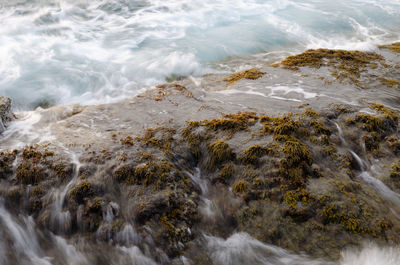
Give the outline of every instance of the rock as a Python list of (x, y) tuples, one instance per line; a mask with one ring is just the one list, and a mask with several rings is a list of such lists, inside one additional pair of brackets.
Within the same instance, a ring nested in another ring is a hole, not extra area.
[(10, 113), (11, 107), (11, 99), (4, 97), (0, 96), (0, 133), (4, 132), (6, 127), (6, 123), (12, 120), (13, 116), (11, 112)]
[[(4, 197), (4, 203), (15, 215), (28, 213), (41, 231), (84, 240), (92, 247), (96, 244), (105, 244), (110, 248), (116, 243), (144, 250), (160, 264), (182, 264), (162, 262), (186, 257), (196, 264), (211, 264), (214, 254), (203, 248), (210, 243), (210, 237), (229, 238), (236, 230), (257, 239), (257, 255), (263, 242), (295, 252), (336, 261), (345, 248), (360, 246), (367, 240), (382, 245), (400, 245), (399, 163), (400, 143), (398, 102), (371, 92), (377, 91), (400, 96), (400, 89), (377, 86), (373, 76), (362, 77), (361, 81), (371, 85), (372, 90), (360, 90), (359, 84), (336, 82), (327, 65), (311, 70), (296, 63), (300, 68), (296, 73), (281, 67), (262, 68), (269, 78), (245, 78), (228, 85), (221, 76), (205, 76), (200, 88), (186, 80), (175, 83), (160, 85), (133, 98), (116, 103), (82, 107), (60, 106), (34, 111), (37, 118), (27, 123), (30, 138), (24, 132), (0, 141), (0, 197)], [(2, 98), (1, 123), (10, 121), (10, 99)], [(399, 68), (378, 68), (382, 76), (398, 76)], [(29, 141), (27, 146), (15, 147), (15, 141), (25, 143)], [(358, 104), (343, 105), (349, 98)], [(248, 87), (254, 88), (256, 93), (248, 91)], [(276, 86), (284, 81), (286, 86)]]
[(0, 119), (0, 134), (4, 132), (5, 130), (5, 128), (2, 121)]

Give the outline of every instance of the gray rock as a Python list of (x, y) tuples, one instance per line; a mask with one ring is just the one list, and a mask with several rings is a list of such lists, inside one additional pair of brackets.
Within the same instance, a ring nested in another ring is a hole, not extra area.
[(13, 118), (13, 116), (11, 112), (10, 113), (11, 107), (11, 99), (4, 97), (0, 96), (0, 133), (4, 132), (6, 127), (7, 122), (11, 121)]
[(0, 134), (4, 132), (5, 131), (5, 127), (1, 119), (0, 122)]

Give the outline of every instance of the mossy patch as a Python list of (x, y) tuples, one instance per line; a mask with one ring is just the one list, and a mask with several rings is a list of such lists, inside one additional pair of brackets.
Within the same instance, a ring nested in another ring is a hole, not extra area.
[(383, 62), (383, 57), (376, 53), (356, 51), (321, 49), (309, 50), (297, 55), (291, 56), (288, 57), (279, 64), (291, 70), (299, 70), (299, 67), (304, 67), (319, 68), (323, 66), (327, 66), (332, 67), (331, 75), (340, 81), (347, 80), (351, 83), (363, 88), (365, 88), (358, 79), (361, 77), (361, 73), (365, 71), (369, 67), (377, 62)]
[(0, 152), (0, 180), (1, 178), (5, 178), (8, 176), (13, 172), (12, 169), (12, 163), (15, 161), (16, 157), (16, 152), (10, 151), (12, 152)]
[(393, 136), (389, 136), (391, 137), (387, 137), (386, 141), (389, 146), (389, 147), (391, 150), (395, 155), (399, 155), (400, 153), (400, 142), (398, 138)]
[(334, 64), (335, 63), (340, 63), (342, 68), (347, 66), (354, 67), (364, 66), (368, 64), (372, 61), (379, 60), (383, 59), (383, 57), (375, 53), (369, 53), (357, 51), (338, 50), (324, 49), (319, 49), (315, 50), (309, 50), (303, 53), (296, 55), (288, 57), (279, 64), (292, 68), (303, 67), (305, 66), (315, 68), (320, 68), (321, 66)]
[(390, 176), (391, 178), (396, 180), (400, 180), (400, 163), (398, 162), (393, 164), (392, 165), (392, 170)]
[(134, 172), (134, 167), (133, 167), (129, 165), (122, 165), (114, 171), (114, 179), (115, 179), (119, 182), (125, 182), (127, 178), (129, 178), (133, 176)]
[(363, 137), (363, 142), (364, 140), (365, 147), (368, 152), (375, 152), (379, 150), (381, 139), (377, 133), (373, 132), (372, 133)]
[(206, 128), (210, 130), (217, 131), (221, 130), (223, 131), (227, 131), (231, 133), (248, 129), (249, 125), (253, 125), (259, 117), (254, 113), (239, 113), (237, 114), (232, 114), (226, 115), (222, 118), (203, 121), (202, 123)]
[(399, 115), (394, 111), (393, 111), (381, 104), (374, 103), (369, 105), (370, 108), (375, 110), (381, 114), (389, 120), (392, 124), (390, 124), (390, 126), (397, 127), (397, 124), (399, 119)]
[(388, 87), (399, 88), (400, 90), (400, 81), (392, 79), (382, 78), (378, 79), (380, 80), (382, 84), (387, 86)]
[(249, 79), (254, 80), (259, 78), (266, 74), (265, 73), (260, 71), (256, 68), (254, 68), (240, 72), (232, 74), (224, 78), (223, 81), (225, 81), (230, 85), (231, 85), (238, 81), (242, 79)]
[(285, 193), (284, 198), (284, 202), (290, 207), (284, 214), (289, 216), (297, 223), (301, 223), (306, 221), (314, 215), (314, 210), (312, 205), (315, 200), (314, 196), (311, 195), (308, 191), (303, 188), (299, 188), (295, 190), (290, 190)]
[(135, 145), (134, 144), (134, 142), (131, 136), (126, 136), (125, 138), (121, 139), (120, 138), (120, 143), (124, 145), (131, 146)]
[(144, 137), (136, 137), (135, 140), (142, 143), (143, 146), (155, 148), (160, 150), (166, 154), (171, 155), (172, 146), (171, 146), (174, 141), (174, 136), (176, 132), (176, 130), (171, 128), (165, 127), (158, 127), (156, 128), (150, 128), (146, 130), (143, 136)]
[(16, 176), (19, 182), (26, 185), (29, 184), (33, 184), (31, 185), (37, 184), (43, 180), (47, 177), (45, 170), (42, 166), (34, 165), (30, 163), (25, 161), (20, 164), (17, 168)]
[(281, 150), (286, 155), (286, 159), (290, 167), (293, 167), (298, 165), (303, 161), (310, 165), (312, 164), (313, 160), (309, 149), (306, 145), (299, 141), (295, 139), (285, 141), (284, 145)]
[(285, 193), (284, 200), (291, 208), (296, 209), (299, 202), (305, 204), (309, 203), (312, 198), (313, 200), (313, 196), (306, 190), (302, 188), (298, 188), (297, 190), (290, 190)]
[(378, 47), (381, 49), (387, 49), (391, 50), (391, 51), (396, 53), (400, 53), (400, 42), (397, 42), (392, 44), (386, 45), (382, 45)]
[(231, 148), (229, 146), (226, 142), (222, 141), (216, 141), (211, 144), (208, 147), (209, 154), (210, 158), (209, 168), (212, 169), (221, 164), (232, 159), (233, 159), (234, 155)]
[(274, 152), (275, 151), (271, 148), (258, 145), (253, 145), (246, 149), (240, 158), (242, 162), (242, 163), (247, 164), (257, 165), (259, 161), (259, 158), (268, 154), (268, 155), (272, 155)]
[(166, 161), (162, 161), (161, 163), (157, 163), (150, 161), (145, 164), (137, 166), (135, 169), (128, 167), (122, 167), (117, 170), (114, 174), (116, 178), (120, 180), (124, 180), (126, 184), (133, 185), (147, 185), (145, 186), (154, 185), (158, 190), (166, 185), (168, 181), (171, 181), (171, 177), (170, 173), (173, 168), (172, 164)]
[(310, 123), (314, 130), (317, 135), (321, 134), (328, 135), (328, 136), (331, 135), (331, 130), (326, 127), (322, 122), (315, 120), (311, 120)]
[(84, 199), (90, 197), (94, 195), (94, 191), (90, 182), (85, 180), (76, 185), (73, 189), (70, 190), (70, 195), (73, 196), (78, 203), (83, 203)]
[(361, 223), (358, 217), (358, 214), (351, 212), (346, 212), (346, 211), (339, 208), (335, 205), (331, 204), (327, 204), (322, 210), (323, 223), (327, 224), (334, 223), (341, 224), (343, 228), (350, 232), (354, 234), (366, 233), (370, 230), (369, 229), (361, 225)]
[(307, 108), (304, 112), (304, 116), (305, 115), (312, 118), (317, 118), (319, 117), (319, 113), (311, 108)]
[(239, 194), (242, 193), (246, 192), (248, 187), (248, 183), (244, 180), (241, 180), (239, 181), (234, 185), (233, 190), (234, 192)]
[(228, 165), (223, 166), (220, 171), (218, 175), (217, 180), (221, 183), (227, 184), (229, 180), (233, 177), (235, 172), (234, 168), (232, 164), (228, 164)]
[(289, 113), (289, 114), (282, 117), (276, 117), (262, 116), (260, 120), (260, 121), (264, 123), (264, 132), (267, 133), (273, 133), (274, 135), (274, 140), (277, 141), (284, 141), (286, 140), (295, 134), (296, 134), (297, 130), (300, 126), (299, 122), (294, 120), (293, 114)]
[(350, 119), (347, 120), (348, 124), (356, 123), (360, 123), (363, 129), (369, 132), (374, 132), (381, 136), (385, 136), (397, 129), (398, 123), (398, 118), (399, 120), (398, 114), (391, 110), (380, 104), (373, 103), (369, 107), (377, 112), (381, 115), (375, 115), (364, 113), (357, 114), (354, 120)]

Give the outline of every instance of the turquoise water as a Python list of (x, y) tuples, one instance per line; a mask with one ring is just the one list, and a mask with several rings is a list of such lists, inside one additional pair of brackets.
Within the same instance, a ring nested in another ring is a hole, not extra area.
[(146, 1), (130, 0), (35, 0), (12, 0), (0, 2), (0, 95), (11, 97), (17, 109), (30, 109), (41, 103), (58, 104), (72, 103), (89, 104), (106, 103), (132, 96), (172, 76), (200, 76), (204, 74), (221, 71), (214, 66), (221, 60), (235, 60), (234, 67), (223, 69), (229, 71), (251, 63), (245, 56), (260, 55), (268, 64), (268, 54), (274, 52), (283, 56), (309, 48), (325, 47), (330, 48), (374, 50), (378, 44), (400, 40), (400, 2), (396, 0), (339, 0), (335, 1), (315, 0), (205, 0), (201, 1), (187, 0), (150, 0)]

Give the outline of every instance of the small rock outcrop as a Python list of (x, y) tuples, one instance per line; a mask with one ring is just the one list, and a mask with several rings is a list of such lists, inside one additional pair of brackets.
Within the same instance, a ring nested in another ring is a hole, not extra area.
[(12, 121), (13, 116), (10, 111), (11, 109), (11, 99), (4, 97), (0, 96), (0, 134), (4, 132), (6, 127), (6, 123), (8, 123), (11, 119)]

